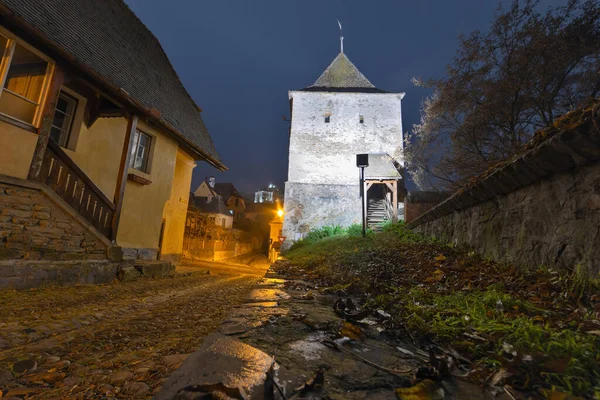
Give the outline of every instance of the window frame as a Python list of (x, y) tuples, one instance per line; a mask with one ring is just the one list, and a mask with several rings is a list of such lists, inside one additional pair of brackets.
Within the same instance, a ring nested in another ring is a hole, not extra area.
[[(69, 148), (69, 142), (70, 144), (73, 129), (77, 115), (79, 104), (79, 99), (64, 90), (60, 90), (59, 95), (59, 99), (61, 96), (68, 99), (66, 100), (74, 103), (72, 113), (70, 117), (69, 125), (66, 131), (66, 136), (63, 144), (55, 142), (60, 146), (64, 148)], [(52, 131), (52, 128), (56, 128), (62, 131), (62, 129), (54, 125), (54, 117), (57, 111), (62, 113), (62, 111), (58, 110), (58, 103), (57, 101), (52, 117), (52, 121), (50, 130)], [(64, 113), (62, 114), (68, 115)]]
[[(47, 100), (51, 79), (54, 74), (55, 66), (54, 60), (39, 51), (34, 47), (30, 45), (11, 32), (0, 26), (0, 33), (7, 41), (6, 47), (0, 50), (1, 54), (0, 69), (0, 98), (5, 90), (13, 95), (23, 99), (33, 104), (35, 104), (36, 108), (32, 122), (24, 121), (6, 113), (0, 112), (3, 117), (37, 128), (39, 128), (41, 123), (43, 107)], [(17, 44), (47, 62), (47, 66), (37, 103), (34, 102), (9, 90), (4, 88), (15, 50)]]
[[(131, 159), (129, 167), (134, 170), (146, 174), (150, 174), (151, 162), (152, 151), (154, 146), (155, 138), (153, 135), (147, 133), (140, 129), (136, 129), (137, 137), (137, 141), (132, 142), (132, 150)], [(144, 168), (140, 169), (135, 167), (135, 163), (137, 156), (139, 145), (141, 141), (142, 136), (147, 136), (149, 139), (149, 144), (146, 151), (145, 156), (146, 156)]]

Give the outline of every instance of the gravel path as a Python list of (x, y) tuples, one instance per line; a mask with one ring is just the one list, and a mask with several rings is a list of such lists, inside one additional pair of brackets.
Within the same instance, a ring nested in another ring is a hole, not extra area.
[[(54, 287), (24, 291), (0, 291), (0, 387), (3, 391), (1, 397), (15, 396), (39, 399), (66, 398), (149, 398), (186, 356), (200, 346), (204, 337), (216, 328), (232, 307), (244, 301), (266, 267), (257, 257), (253, 266), (244, 268), (242, 264), (232, 264), (228, 271), (226, 263), (202, 263), (198, 268), (211, 268), (211, 275), (194, 273), (191, 265), (186, 270), (187, 274), (160, 280), (143, 279), (135, 282), (69, 287)], [(212, 275), (216, 272), (227, 275)]]

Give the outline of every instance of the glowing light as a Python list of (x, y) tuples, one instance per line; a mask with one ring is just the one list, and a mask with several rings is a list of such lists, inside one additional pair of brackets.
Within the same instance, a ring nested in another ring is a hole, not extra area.
[(281, 217), (284, 215), (284, 211), (282, 209), (278, 209), (277, 214), (280, 218)]

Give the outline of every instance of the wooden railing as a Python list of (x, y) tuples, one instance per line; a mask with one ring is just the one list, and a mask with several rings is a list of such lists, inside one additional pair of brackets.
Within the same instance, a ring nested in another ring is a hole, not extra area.
[(109, 239), (111, 238), (112, 219), (115, 211), (115, 206), (92, 181), (70, 158), (60, 147), (50, 139), (43, 161), (40, 176), (40, 181), (48, 186), (91, 224)]

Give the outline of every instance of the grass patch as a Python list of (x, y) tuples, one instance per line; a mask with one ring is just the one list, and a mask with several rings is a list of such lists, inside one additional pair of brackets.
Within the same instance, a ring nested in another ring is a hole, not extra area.
[(371, 233), (365, 238), (337, 230), (335, 234), (315, 234), (307, 241), (292, 248), (286, 255), (288, 261), (276, 267), (289, 276), (319, 281), (321, 287), (329, 287), (328, 291), (354, 295), (362, 299), (366, 307), (384, 310), (392, 315), (393, 326), (400, 336), (427, 337), (443, 345), (453, 346), (481, 366), (490, 369), (505, 368), (520, 378), (522, 387), (529, 390), (536, 388), (557, 389), (574, 395), (591, 397), (600, 395), (600, 339), (594, 327), (600, 315), (600, 299), (597, 280), (588, 277), (579, 266), (569, 273), (560, 273), (551, 269), (521, 269), (484, 259), (464, 248), (451, 247), (416, 234), (401, 224), (385, 224), (381, 233)]

